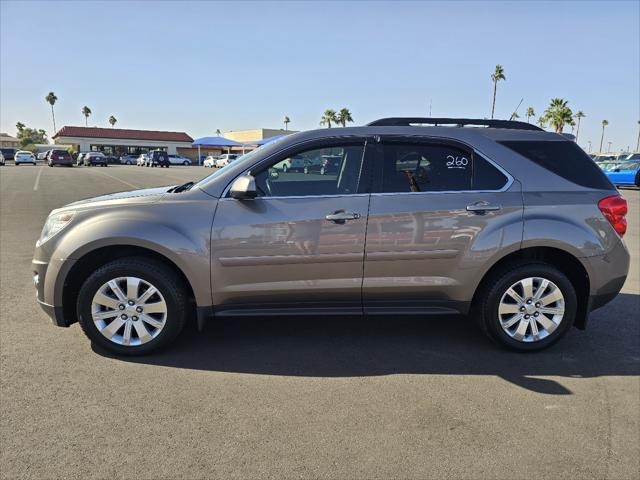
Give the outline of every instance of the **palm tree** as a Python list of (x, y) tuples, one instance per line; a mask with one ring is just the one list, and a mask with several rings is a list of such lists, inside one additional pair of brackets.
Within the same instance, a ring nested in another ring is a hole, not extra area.
[(342, 127), (346, 127), (346, 123), (352, 123), (353, 119), (351, 113), (348, 108), (342, 108), (338, 113), (336, 119), (337, 123), (341, 123)]
[(17, 122), (16, 125), (16, 129), (20, 132), (25, 128), (25, 124), (24, 124), (21, 122)]
[(516, 120), (516, 119), (520, 118), (518, 114), (514, 111), (511, 115), (510, 117), (510, 121)]
[(571, 127), (571, 134), (573, 134), (575, 130), (576, 124), (575, 120), (573, 118), (567, 122)]
[(290, 122), (290, 118), (287, 116), (285, 116), (283, 122), (285, 126), (285, 131), (289, 130), (288, 129), (288, 125)]
[(547, 116), (545, 115), (541, 115), (540, 117), (539, 115), (538, 121), (537, 123), (539, 127), (543, 129), (546, 128), (546, 124), (548, 120)]
[(568, 101), (558, 98), (552, 98), (550, 105), (545, 111), (545, 117), (554, 128), (556, 133), (562, 133), (565, 124), (570, 124), (573, 119), (573, 114), (571, 110), (568, 106)]
[(88, 124), (88, 118), (91, 114), (92, 113), (89, 107), (88, 106), (84, 106), (81, 111), (81, 112), (85, 117), (85, 126), (89, 125)]
[(337, 116), (335, 110), (331, 109), (326, 109), (321, 119), (320, 124), (321, 125), (325, 126), (326, 124), (327, 128), (331, 128), (332, 124), (333, 123), (337, 123)]
[(602, 149), (604, 137), (605, 127), (609, 124), (608, 120), (604, 119), (606, 120), (602, 120), (601, 125), (602, 123), (602, 132), (599, 150), (600, 154), (602, 151)]
[(117, 122), (117, 120), (113, 115), (109, 117), (108, 121), (112, 128)]
[(528, 107), (526, 111), (526, 114), (527, 122), (530, 123), (530, 118), (534, 117), (535, 116), (535, 112), (533, 108), (534, 107)]
[(491, 75), (491, 79), (493, 82), (493, 99), (491, 116), (492, 120), (494, 118), (495, 104), (496, 98), (497, 82), (502, 80), (506, 80), (503, 67), (500, 64), (496, 65), (494, 73)]
[(45, 99), (50, 105), (51, 106), (53, 125), (54, 135), (56, 131), (55, 117), (54, 110), (54, 105), (58, 99), (54, 92), (49, 92)]
[(576, 137), (576, 142), (578, 141), (579, 133), (580, 128), (581, 118), (584, 118), (586, 116), (582, 111), (578, 111), (575, 115), (576, 120), (577, 118)]
[(220, 129), (216, 129), (215, 134), (216, 132), (216, 136), (220, 136), (221, 134), (221, 133)]

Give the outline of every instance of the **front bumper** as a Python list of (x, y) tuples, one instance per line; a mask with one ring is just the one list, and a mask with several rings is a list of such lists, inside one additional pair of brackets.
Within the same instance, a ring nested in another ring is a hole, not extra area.
[(68, 267), (68, 262), (53, 259), (49, 262), (44, 261), (34, 258), (32, 262), (33, 283), (36, 290), (36, 300), (45, 313), (49, 316), (55, 326), (66, 327), (70, 326), (72, 322), (65, 316), (62, 301), (61, 285), (58, 284), (59, 278), (63, 278)]

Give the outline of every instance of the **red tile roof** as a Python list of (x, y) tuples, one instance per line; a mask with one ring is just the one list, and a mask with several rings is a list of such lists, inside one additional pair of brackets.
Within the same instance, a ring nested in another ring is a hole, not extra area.
[(192, 143), (193, 139), (184, 132), (172, 132), (108, 128), (64, 126), (53, 136), (54, 139), (58, 137), (78, 137), (93, 138), (116, 139), (140, 140), (149, 141), (160, 141), (185, 142)]

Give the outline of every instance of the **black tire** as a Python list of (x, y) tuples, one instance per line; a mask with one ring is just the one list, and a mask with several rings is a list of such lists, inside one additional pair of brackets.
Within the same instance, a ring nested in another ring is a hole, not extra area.
[[(548, 347), (564, 336), (574, 323), (577, 306), (577, 297), (575, 289), (571, 282), (561, 271), (546, 263), (531, 261), (524, 261), (495, 272), (485, 282), (474, 306), (474, 316), (478, 321), (480, 326), (491, 339), (500, 345), (509, 349), (522, 352), (538, 351)], [(527, 343), (516, 340), (507, 334), (501, 326), (498, 313), (498, 308), (503, 294), (515, 283), (527, 277), (543, 277), (556, 284), (564, 296), (565, 306), (564, 316), (556, 329), (544, 339)]]
[[(174, 341), (184, 327), (187, 315), (187, 295), (183, 283), (175, 272), (161, 263), (150, 259), (135, 257), (127, 257), (110, 262), (99, 268), (86, 279), (79, 292), (76, 305), (79, 322), (84, 332), (91, 342), (117, 355), (143, 355), (162, 348)], [(165, 324), (158, 336), (146, 343), (136, 346), (124, 346), (113, 342), (103, 336), (93, 322), (91, 314), (91, 305), (94, 295), (101, 286), (112, 279), (125, 276), (134, 276), (149, 282), (159, 290), (164, 298), (167, 305), (167, 314)]]
[(184, 161), (183, 164), (184, 166), (188, 166), (191, 164), (187, 161)]

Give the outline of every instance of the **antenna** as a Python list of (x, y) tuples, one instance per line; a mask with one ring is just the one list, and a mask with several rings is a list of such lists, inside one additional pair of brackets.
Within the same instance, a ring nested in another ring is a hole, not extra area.
[(514, 120), (514, 117), (522, 103), (524, 99), (523, 97), (518, 104), (516, 108), (511, 115), (510, 120)]

